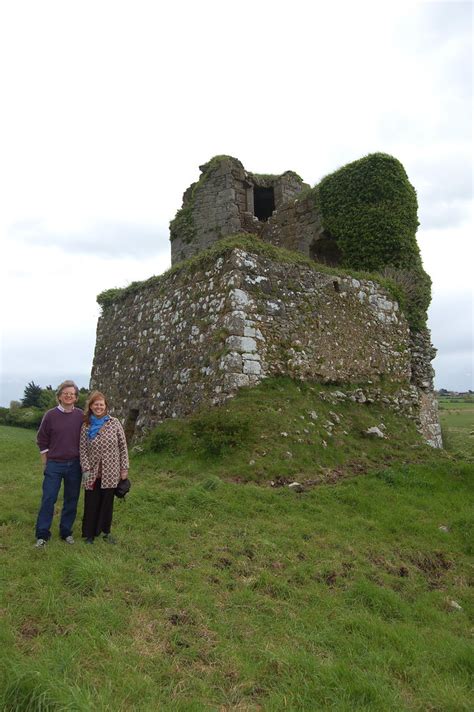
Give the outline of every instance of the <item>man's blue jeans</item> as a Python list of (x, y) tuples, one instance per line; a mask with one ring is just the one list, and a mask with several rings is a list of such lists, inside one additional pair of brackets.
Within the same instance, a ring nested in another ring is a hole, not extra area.
[(62, 481), (64, 480), (64, 489), (63, 506), (60, 521), (60, 535), (63, 539), (72, 534), (72, 528), (75, 520), (81, 484), (81, 470), (79, 458), (67, 461), (58, 461), (48, 460), (44, 473), (42, 500), (36, 524), (36, 538), (48, 540), (51, 535), (50, 531), (55, 507)]

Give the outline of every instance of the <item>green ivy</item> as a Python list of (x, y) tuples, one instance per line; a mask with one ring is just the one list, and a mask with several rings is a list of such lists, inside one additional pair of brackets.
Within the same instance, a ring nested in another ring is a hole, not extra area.
[[(392, 156), (382, 153), (374, 153), (347, 165), (327, 176), (312, 190), (326, 232), (336, 240), (342, 256), (342, 266), (351, 269), (359, 269), (380, 272), (387, 268), (392, 268), (390, 277), (397, 282), (405, 293), (405, 301), (408, 320), (413, 328), (418, 329), (425, 325), (431, 296), (431, 280), (423, 269), (416, 237), (418, 225), (416, 191), (410, 183), (402, 164)], [(411, 285), (407, 293), (404, 287), (408, 281)], [(402, 272), (402, 278), (397, 278), (397, 270)]]

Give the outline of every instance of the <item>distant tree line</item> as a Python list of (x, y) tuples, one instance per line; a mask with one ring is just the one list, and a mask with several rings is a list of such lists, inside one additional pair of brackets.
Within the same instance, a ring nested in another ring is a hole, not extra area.
[[(45, 412), (57, 405), (56, 391), (50, 384), (44, 388), (32, 381), (25, 386), (23, 397), (20, 401), (10, 401), (10, 408), (0, 407), (0, 424), (29, 428), (36, 428), (38, 427)], [(87, 388), (80, 388), (78, 400), (76, 405), (81, 408), (84, 408), (88, 393)]]

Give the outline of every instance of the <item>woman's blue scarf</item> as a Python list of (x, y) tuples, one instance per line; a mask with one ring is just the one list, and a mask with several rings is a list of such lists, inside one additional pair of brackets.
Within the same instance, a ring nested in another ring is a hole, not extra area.
[(101, 418), (98, 418), (92, 414), (90, 414), (90, 422), (88, 430), (88, 437), (90, 441), (95, 438), (104, 424), (110, 419), (110, 415), (106, 415)]

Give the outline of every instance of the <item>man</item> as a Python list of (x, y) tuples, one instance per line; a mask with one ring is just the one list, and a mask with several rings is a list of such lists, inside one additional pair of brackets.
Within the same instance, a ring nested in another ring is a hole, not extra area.
[(69, 544), (74, 544), (72, 529), (75, 520), (81, 484), (81, 471), (79, 457), (79, 448), (80, 432), (83, 421), (83, 411), (74, 407), (78, 397), (78, 387), (72, 380), (66, 380), (59, 386), (56, 393), (58, 406), (50, 410), (44, 415), (37, 434), (37, 441), (44, 469), (42, 500), (36, 524), (36, 547), (40, 548), (46, 545), (51, 535), (50, 531), (55, 507), (62, 481), (64, 481), (64, 498), (59, 527), (62, 540)]

